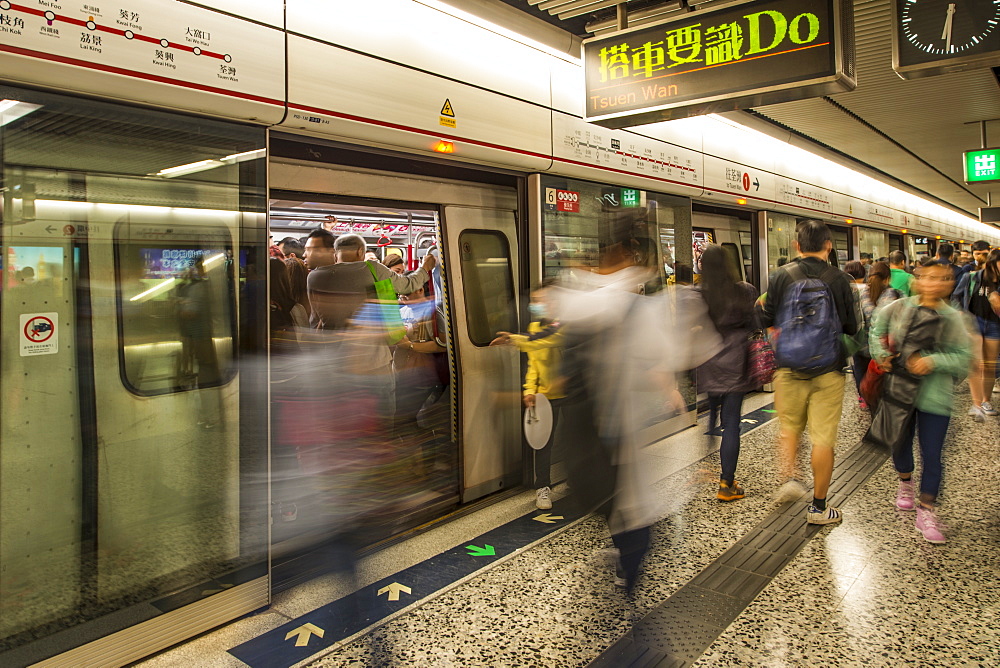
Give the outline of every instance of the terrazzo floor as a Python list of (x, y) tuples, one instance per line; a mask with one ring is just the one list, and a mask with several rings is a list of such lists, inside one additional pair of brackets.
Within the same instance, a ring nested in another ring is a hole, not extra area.
[[(1000, 422), (975, 425), (965, 415), (967, 399), (950, 430), (941, 513), (949, 528), (949, 544), (928, 545), (913, 528), (913, 514), (894, 510), (894, 474), (888, 462), (843, 506), (845, 522), (823, 529), (715, 641), (695, 666), (1000, 666), (1000, 505), (985, 482), (994, 479), (1000, 455)], [(710, 443), (699, 427), (649, 447), (663, 518), (653, 526), (653, 541), (643, 577), (631, 599), (613, 585), (608, 532), (602, 520), (592, 517), (408, 611), (359, 638), (335, 646), (298, 665), (328, 668), (347, 666), (585, 666), (628, 630), (632, 623), (669, 597), (775, 509), (770, 497), (777, 485), (773, 449), (778, 426), (773, 421), (743, 436), (738, 478), (748, 490), (745, 500), (723, 505), (714, 498), (718, 475), (717, 439)], [(281, 595), (268, 612), (233, 624), (139, 664), (145, 667), (243, 665), (224, 651), (243, 640), (329, 600), (335, 585), (316, 581)], [(371, 563), (373, 581), (438, 544), (445, 547), (531, 510), (531, 492), (424, 535), (414, 549), (399, 548), (399, 557), (382, 556)], [(858, 442), (867, 427), (868, 415), (859, 409), (849, 376), (837, 451), (844, 452)], [(769, 394), (747, 400), (744, 414), (772, 400)], [(808, 447), (802, 448), (801, 463), (807, 472)]]

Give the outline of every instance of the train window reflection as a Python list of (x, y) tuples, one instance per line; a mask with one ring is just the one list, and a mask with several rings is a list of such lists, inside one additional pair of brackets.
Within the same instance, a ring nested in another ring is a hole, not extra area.
[(464, 295), (468, 319), (469, 338), (476, 346), (488, 346), (497, 331), (517, 331), (515, 296), (508, 239), (502, 234), (494, 231), (466, 230), (460, 236), (462, 274), (464, 278)]
[(233, 377), (234, 297), (232, 281), (232, 244), (220, 240), (217, 231), (201, 243), (179, 240), (177, 245), (155, 244), (142, 240), (118, 241), (116, 252), (121, 319), (120, 332), (123, 382), (132, 392), (142, 395), (153, 395), (212, 387), (225, 383)]

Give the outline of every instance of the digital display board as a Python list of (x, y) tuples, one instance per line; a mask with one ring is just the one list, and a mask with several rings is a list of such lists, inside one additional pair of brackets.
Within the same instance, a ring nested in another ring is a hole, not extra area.
[(586, 84), (586, 120), (607, 127), (620, 128), (690, 116), (764, 105), (854, 89), (853, 17), (851, 0), (761, 0), (715, 11), (694, 12), (675, 20), (586, 41), (583, 46)]
[(964, 171), (966, 183), (986, 183), (1000, 181), (1000, 148), (992, 148), (964, 152)]

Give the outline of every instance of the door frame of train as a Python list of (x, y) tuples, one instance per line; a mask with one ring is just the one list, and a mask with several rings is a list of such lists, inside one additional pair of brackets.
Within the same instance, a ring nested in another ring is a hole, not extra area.
[[(517, 351), (508, 347), (494, 347), (474, 342), (469, 332), (469, 316), (463, 300), (461, 309), (456, 298), (452, 302), (452, 351), (457, 364), (457, 424), (460, 445), (461, 487), (462, 501), (467, 502), (517, 484), (521, 476), (522, 448), (520, 397), (521, 365)], [(502, 236), (506, 241), (513, 302), (512, 325), (519, 325), (520, 279), (520, 262), (517, 239), (517, 218), (515, 210), (450, 205), (442, 207), (441, 228), (447, 278), (453, 294), (465, 294), (466, 278), (460, 257), (471, 254), (462, 238), (467, 232), (485, 232)], [(494, 428), (484, 440), (476, 425), (491, 419)], [(487, 447), (487, 441), (498, 434), (501, 438), (497, 447)], [(497, 373), (470, 373), (471, 368), (479, 370), (490, 368)]]
[[(335, 197), (337, 201), (362, 200), (368, 205), (388, 201), (413, 204), (438, 211), (443, 240), (448, 233), (445, 210), (449, 206), (486, 210), (511, 211), (513, 226), (507, 236), (511, 251), (516, 304), (520, 304), (520, 288), (524, 283), (523, 261), (525, 249), (518, 239), (523, 236), (523, 216), (516, 215), (525, 205), (524, 175), (518, 173), (414, 156), (378, 149), (354, 146), (328, 140), (271, 132), (273, 150), (269, 162), (269, 187), (271, 191), (286, 191)], [(460, 463), (459, 495), (463, 503), (517, 483), (521, 473), (520, 453), (513, 471), (503, 473), (493, 482), (468, 491), (464, 477), (466, 447), (463, 431), (463, 373), (462, 356), (453, 342), (452, 359), (455, 367), (456, 399), (454, 404)], [(456, 330), (456, 311), (461, 307), (455, 298), (448, 299), (448, 318), (452, 330)], [(445, 255), (445, 280), (450, 287), (455, 283), (446, 248)], [(403, 160), (408, 172), (396, 171)], [(521, 452), (520, 430), (516, 451)], [(514, 388), (520, 395), (520, 378)], [(504, 354), (517, 355), (508, 349)]]

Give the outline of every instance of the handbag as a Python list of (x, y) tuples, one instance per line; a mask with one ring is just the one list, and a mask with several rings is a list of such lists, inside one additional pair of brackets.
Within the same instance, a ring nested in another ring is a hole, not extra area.
[(870, 360), (865, 374), (860, 385), (860, 394), (865, 401), (872, 410), (876, 409), (881, 399), (884, 377), (885, 373), (875, 360)]
[(777, 368), (774, 352), (768, 340), (766, 333), (761, 325), (755, 309), (753, 315), (755, 329), (748, 335), (747, 375), (753, 387), (759, 387), (772, 382), (774, 374)]
[(378, 280), (375, 270), (369, 261), (365, 263), (373, 277), (376, 296), (382, 323), (387, 331), (389, 345), (394, 345), (403, 339), (406, 334), (406, 329), (402, 319), (396, 292), (392, 285), (391, 279)]

